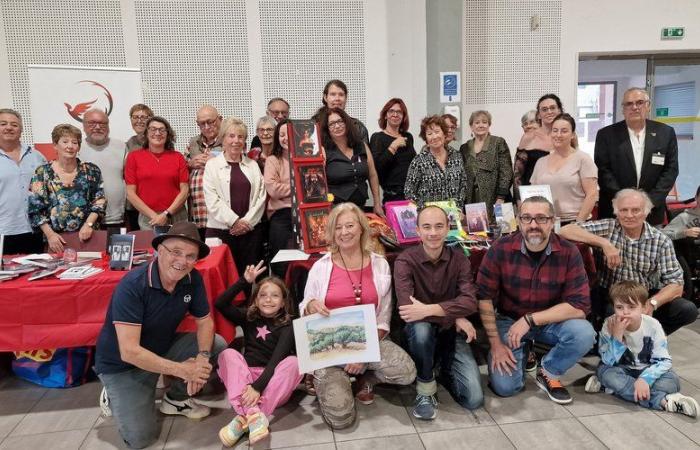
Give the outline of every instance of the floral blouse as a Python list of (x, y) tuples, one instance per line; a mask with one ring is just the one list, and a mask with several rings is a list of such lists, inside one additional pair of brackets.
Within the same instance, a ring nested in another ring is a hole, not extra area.
[(444, 169), (440, 166), (428, 147), (426, 145), (412, 161), (409, 167), (404, 189), (406, 198), (415, 202), (421, 209), (425, 202), (434, 201), (455, 200), (459, 206), (463, 205), (466, 197), (466, 174), (460, 152), (452, 147), (448, 147), (448, 158)]
[(28, 211), (30, 222), (33, 228), (39, 228), (43, 223), (48, 223), (54, 232), (78, 231), (91, 212), (98, 213), (98, 221), (104, 218), (106, 202), (101, 171), (95, 164), (78, 160), (77, 172), (72, 186), (65, 186), (49, 162), (37, 168), (31, 182), (28, 203)]

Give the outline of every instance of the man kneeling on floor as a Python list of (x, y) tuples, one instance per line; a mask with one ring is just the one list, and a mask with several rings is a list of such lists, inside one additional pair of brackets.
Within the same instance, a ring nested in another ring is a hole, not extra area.
[[(168, 233), (155, 238), (152, 243), (159, 256), (149, 264), (131, 271), (120, 282), (114, 292), (97, 344), (95, 368), (104, 386), (100, 399), (101, 406), (115, 418), (120, 435), (130, 448), (143, 448), (157, 441), (159, 433), (155, 404), (156, 384), (160, 373), (177, 378), (163, 398), (160, 409), (163, 414), (182, 415), (192, 419), (200, 419), (210, 414), (209, 408), (196, 403), (190, 396), (198, 393), (215, 374), (211, 363), (226, 346), (225, 340), (215, 334), (202, 277), (194, 267), (196, 261), (207, 256), (210, 250), (201, 240), (194, 223), (182, 222), (174, 225)], [(197, 333), (176, 333), (177, 328), (187, 312), (196, 319)]]
[(506, 397), (517, 393), (524, 388), (525, 364), (532, 349), (526, 342), (537, 341), (554, 347), (542, 359), (539, 369), (534, 359), (533, 369), (537, 370), (536, 383), (555, 402), (562, 404), (570, 403), (572, 398), (559, 379), (592, 348), (595, 338), (593, 327), (585, 318), (590, 309), (590, 297), (588, 281), (580, 253), (576, 246), (553, 233), (554, 207), (545, 197), (535, 196), (522, 201), (519, 213), (519, 231), (496, 241), (486, 254), (480, 266), (477, 282), (480, 315), (491, 346), (488, 365), (490, 386), (496, 394)]
[[(444, 244), (449, 228), (447, 215), (440, 207), (430, 206), (420, 211), (417, 221), (417, 229), (422, 244), (404, 250), (395, 261), (394, 274), (400, 317), (407, 322), (404, 332), (409, 352), (417, 367), (416, 402), (413, 414), (417, 419), (430, 420), (436, 417), (437, 400), (435, 396), (437, 388), (433, 370), (438, 362), (440, 366), (441, 381), (456, 401), (465, 408), (475, 409), (483, 405), (483, 395), (478, 368), (468, 342), (474, 339), (476, 333), (473, 326), (465, 317), (476, 312), (475, 290), (469, 261), (460, 248), (447, 248)], [(466, 336), (459, 334), (458, 330), (464, 332)]]

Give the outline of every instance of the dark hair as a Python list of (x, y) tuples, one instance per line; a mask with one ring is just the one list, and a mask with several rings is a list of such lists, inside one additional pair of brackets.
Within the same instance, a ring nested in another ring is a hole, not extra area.
[(388, 112), (390, 108), (396, 104), (400, 105), (403, 115), (403, 119), (399, 127), (399, 132), (402, 133), (406, 132), (409, 128), (409, 120), (407, 108), (405, 104), (401, 98), (391, 98), (384, 106), (380, 112), (378, 123), (381, 130), (385, 129), (387, 125), (387, 121), (386, 117)]
[(290, 122), (288, 119), (283, 119), (285, 120), (280, 121), (275, 128), (274, 132), (273, 141), (273, 147), (271, 153), (271, 155), (281, 159), (283, 156), (284, 149), (282, 147), (280, 143), (279, 136), (280, 130), (283, 126), (287, 127)]
[(253, 321), (262, 318), (255, 303), (259, 292), (262, 286), (267, 283), (273, 284), (281, 290), (283, 298), (283, 306), (278, 313), (274, 320), (275, 325), (283, 325), (288, 323), (291, 321), (292, 309), (289, 292), (283, 280), (275, 276), (269, 276), (256, 283), (252, 291), (246, 316), (247, 321)]
[(175, 133), (170, 124), (167, 120), (158, 116), (154, 116), (149, 118), (146, 124), (146, 131), (144, 134), (145, 139), (145, 143), (144, 148), (149, 148), (148, 128), (152, 122), (157, 122), (161, 123), (165, 125), (167, 136), (166, 141), (164, 147), (167, 150), (175, 150), (174, 144), (176, 140)]
[(536, 105), (536, 118), (537, 122), (541, 125), (541, 120), (539, 116), (539, 107), (542, 102), (547, 99), (554, 100), (558, 107), (561, 113), (565, 112), (560, 98), (557, 95), (552, 93), (548, 93), (540, 97)]
[(566, 121), (570, 124), (572, 132), (575, 132), (576, 128), (576, 124), (575, 120), (570, 114), (566, 113), (560, 113), (554, 118), (553, 122), (557, 121), (558, 120), (562, 120)]
[(448, 113), (442, 114), (443, 121), (448, 119), (452, 121), (455, 125), (456, 127), (458, 124), (458, 118), (455, 116), (451, 114)]
[(642, 306), (646, 306), (649, 295), (647, 289), (639, 282), (628, 280), (615, 283), (610, 287), (609, 294), (610, 302), (614, 304), (615, 301), (629, 305), (634, 305), (638, 304)]
[(434, 125), (439, 126), (445, 136), (447, 135), (447, 126), (443, 117), (438, 115), (432, 115), (424, 118), (421, 122), (420, 135), (419, 133), (420, 138), (427, 142), (426, 135), (427, 128)]
[(345, 124), (346, 132), (346, 137), (348, 146), (354, 149), (355, 147), (363, 142), (356, 125), (354, 123), (353, 119), (343, 110), (339, 108), (325, 108), (325, 111), (321, 115), (321, 127), (324, 138), (324, 147), (329, 148), (335, 146), (332, 140), (328, 126), (330, 114), (335, 114), (339, 115)]
[(525, 204), (530, 203), (534, 203), (547, 204), (549, 211), (548, 215), (554, 216), (555, 212), (553, 204), (546, 197), (537, 195), (528, 198), (522, 201), (519, 210), (519, 215)]
[(700, 185), (699, 185), (696, 191), (696, 193), (695, 197), (698, 198), (696, 197), (700, 196)]
[(335, 86), (341, 89), (345, 93), (346, 97), (348, 92), (347, 86), (343, 81), (335, 79), (328, 81), (325, 86), (323, 91), (322, 102), (324, 106), (328, 106), (325, 100), (325, 96), (327, 96), (330, 88), (331, 86)]

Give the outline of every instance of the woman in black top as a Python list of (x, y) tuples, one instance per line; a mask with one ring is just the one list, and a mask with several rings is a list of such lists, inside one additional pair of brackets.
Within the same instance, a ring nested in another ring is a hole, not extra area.
[(373, 211), (380, 216), (384, 215), (379, 196), (379, 182), (372, 155), (368, 147), (359, 136), (356, 128), (352, 123), (352, 119), (341, 108), (330, 108), (322, 117), (321, 125), (323, 132), (326, 157), (326, 174), (329, 190), (334, 195), (334, 203), (353, 202), (362, 209), (368, 197), (367, 180), (369, 183), (374, 204)]
[(294, 337), (291, 318), (291, 305), (287, 289), (282, 280), (276, 277), (269, 277), (262, 280), (253, 289), (248, 306), (234, 306), (232, 302), (238, 294), (245, 291), (265, 269), (261, 260), (257, 266), (248, 265), (242, 277), (218, 297), (215, 304), (218, 311), (227, 319), (243, 329), (245, 346), (244, 356), (231, 347), (220, 353), (218, 361), (220, 378), (227, 388), (228, 397), (237, 415), (232, 421), (220, 430), (219, 437), (225, 446), (232, 446), (247, 432), (251, 433), (249, 437), (251, 445), (269, 434), (267, 417), (279, 406), (286, 403), (301, 379), (294, 351)]
[(380, 184), (383, 190), (383, 202), (405, 199), (404, 188), (406, 178), (410, 164), (416, 154), (413, 144), (413, 136), (407, 131), (409, 127), (409, 118), (405, 103), (399, 98), (392, 98), (384, 106), (381, 111), (378, 123), (382, 131), (374, 133), (370, 140), (370, 147), (375, 164)]

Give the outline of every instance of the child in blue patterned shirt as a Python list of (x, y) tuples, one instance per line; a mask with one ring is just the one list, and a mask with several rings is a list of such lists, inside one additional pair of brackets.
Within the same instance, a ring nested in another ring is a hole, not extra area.
[(647, 408), (685, 414), (696, 418), (699, 409), (698, 404), (693, 398), (680, 394), (680, 385), (679, 378), (671, 368), (672, 364), (668, 348), (666, 336), (659, 322), (646, 312), (648, 307), (648, 292), (639, 282), (623, 281), (611, 286), (610, 297), (614, 307), (614, 314), (606, 319), (599, 335), (599, 350), (601, 361), (596, 374), (590, 377), (585, 386), (586, 392), (599, 392), (602, 388), (622, 399), (633, 402)]

